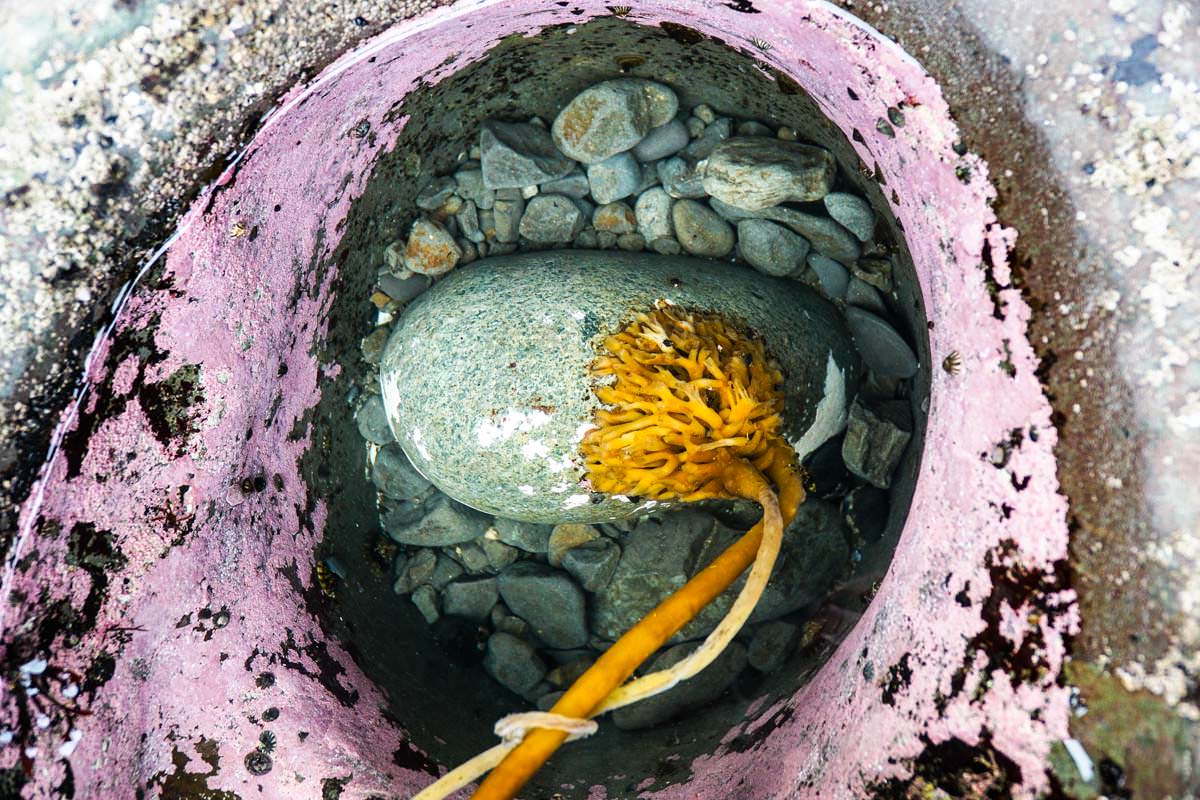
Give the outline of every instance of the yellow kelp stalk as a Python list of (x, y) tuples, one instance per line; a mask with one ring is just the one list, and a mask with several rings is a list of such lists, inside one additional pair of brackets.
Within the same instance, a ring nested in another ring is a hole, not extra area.
[[(716, 314), (687, 311), (661, 303), (606, 339), (592, 367), (596, 396), (604, 406), (581, 444), (592, 491), (669, 502), (741, 498), (759, 503), (764, 513), (759, 523), (621, 637), (564, 694), (548, 713), (530, 712), (508, 715), (495, 728), (505, 741), (454, 770), (416, 796), (415, 800), (439, 800), (490, 770), (473, 800), (510, 800), (564, 741), (595, 732), (594, 716), (660, 693), (701, 671), (723, 651), (753, 611), (767, 583), (781, 544), (782, 534), (805, 496), (795, 453), (782, 436), (783, 376), (757, 339)], [(727, 615), (691, 655), (672, 667), (625, 683), (636, 669), (752, 565), (749, 577)]]

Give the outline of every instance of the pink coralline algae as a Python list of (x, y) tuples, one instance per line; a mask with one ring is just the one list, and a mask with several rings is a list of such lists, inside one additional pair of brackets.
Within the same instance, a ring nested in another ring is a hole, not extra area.
[[(0, 648), (16, 688), (0, 701), (0, 767), (25, 766), (27, 796), (45, 797), (69, 783), (78, 797), (177, 796), (315, 798), (332, 779), (348, 797), (408, 795), (430, 781), (435, 767), (382, 712), (386, 700), (307, 609), (303, 596), (314, 584), (313, 552), (325, 531), (326, 512), (302, 481), (298, 460), (312, 444), (306, 416), (331, 378), (318, 362), (338, 267), (334, 254), (349, 207), (405, 122), (386, 118), (390, 107), (422, 81), (427, 85), (480, 58), (504, 36), (611, 14), (601, 2), (572, 3), (584, 13), (530, 0), (458, 4), (403, 23), (329, 66), (314, 82), (285, 98), (238, 161), (196, 203), (163, 253), (144, 273), (89, 359), (86, 390), (65, 415), (41, 481), (22, 511), (20, 536), (4, 569)], [(641, 3), (626, 19), (647, 26), (672, 21), (745, 49), (797, 82), (844, 133), (870, 132), (853, 146), (886, 177), (893, 210), (906, 232), (929, 319), (932, 358), (961, 353), (959, 373), (934, 369), (924, 456), (907, 527), (872, 605), (817, 675), (788, 699), (759, 706), (709, 754), (690, 763), (682, 783), (638, 794), (656, 798), (726, 797), (733, 783), (745, 797), (857, 797), (911, 776), (913, 762), (950, 745), (985, 754), (998, 772), (986, 778), (1024, 797), (1047, 787), (1044, 767), (1051, 744), (1067, 735), (1067, 691), (1057, 680), (1077, 612), (1059, 574), (1068, 554), (1064, 499), (1057, 493), (1050, 409), (1034, 377), (1035, 358), (1024, 334), (1030, 311), (1007, 282), (1012, 233), (997, 225), (985, 163), (953, 152), (957, 133), (936, 83), (898, 47), (827, 4), (802, 1), (763, 3), (756, 14), (680, 1)], [(987, 258), (1005, 302), (997, 317), (979, 265)], [(907, 124), (883, 136), (876, 123), (902, 103)], [(1000, 467), (984, 456), (1002, 444), (1008, 457)], [(346, 135), (366, 119), (373, 137)], [(230, 235), (236, 222), (254, 234)]]

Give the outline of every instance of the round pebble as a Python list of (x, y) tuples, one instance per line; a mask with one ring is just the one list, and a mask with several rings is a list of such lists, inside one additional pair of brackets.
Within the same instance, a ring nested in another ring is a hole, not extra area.
[(647, 241), (653, 242), (661, 238), (671, 238), (675, 234), (670, 211), (675, 200), (662, 187), (654, 187), (645, 191), (637, 200), (634, 207), (637, 230)]
[(690, 137), (686, 124), (677, 117), (665, 124), (651, 130), (632, 150), (634, 157), (643, 164), (673, 155), (688, 146)]
[(918, 368), (918, 360), (910, 347), (889, 323), (874, 314), (854, 306), (848, 306), (845, 310), (845, 316), (853, 338), (861, 356), (868, 366), (878, 374), (889, 377), (908, 378), (915, 374)]
[(841, 192), (831, 192), (824, 197), (823, 201), (831, 217), (852, 233), (861, 241), (865, 242), (873, 238), (875, 225), (875, 214), (869, 203), (865, 199), (853, 194)]
[(733, 228), (715, 212), (705, 205), (690, 199), (681, 199), (674, 204), (672, 210), (672, 218), (677, 238), (684, 250), (691, 254), (708, 257), (724, 257), (732, 251), (735, 240)]
[(810, 253), (807, 258), (807, 264), (813, 271), (826, 295), (832, 298), (844, 298), (850, 281), (850, 271), (839, 262), (816, 253)]
[(597, 207), (592, 216), (592, 224), (595, 230), (610, 231), (619, 235), (633, 232), (636, 228), (637, 224), (634, 210), (628, 204), (621, 202), (613, 202)]
[(633, 194), (639, 186), (642, 176), (641, 166), (630, 153), (620, 153), (602, 161), (588, 166), (587, 173), (592, 198), (599, 204), (606, 204)]
[(678, 100), (673, 90), (663, 84), (641, 79), (623, 78), (601, 82), (589, 87), (571, 100), (555, 119), (551, 129), (553, 140), (563, 154), (585, 164), (593, 164), (634, 147), (653, 128), (669, 122), (678, 111)]
[(554, 194), (539, 194), (528, 202), (519, 225), (519, 234), (533, 242), (555, 243), (572, 241), (583, 226), (584, 217), (572, 198)]
[(763, 219), (746, 219), (737, 224), (738, 245), (741, 255), (753, 267), (763, 273), (778, 277), (785, 277), (795, 274), (803, 265), (810, 246), (806, 240), (781, 225)]

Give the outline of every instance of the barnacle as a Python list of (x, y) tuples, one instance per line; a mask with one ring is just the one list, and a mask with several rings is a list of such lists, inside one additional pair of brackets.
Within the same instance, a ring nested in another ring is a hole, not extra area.
[[(751, 614), (766, 585), (780, 547), (784, 527), (791, 521), (805, 492), (794, 452), (782, 436), (783, 376), (759, 340), (720, 315), (689, 311), (660, 302), (605, 339), (591, 369), (596, 380), (593, 391), (602, 405), (580, 447), (593, 491), (671, 502), (744, 498), (760, 503), (764, 518), (716, 559), (631, 628), (570, 687), (547, 714), (533, 712), (506, 716), (495, 729), (506, 741), (457, 768), (417, 796), (418, 800), (441, 798), (491, 769), (473, 797), (479, 800), (506, 800), (514, 795), (563, 742), (595, 731), (591, 717), (662, 692), (698, 673), (724, 650)], [(696, 651), (673, 667), (626, 682), (637, 668), (752, 564), (750, 574), (729, 612)]]

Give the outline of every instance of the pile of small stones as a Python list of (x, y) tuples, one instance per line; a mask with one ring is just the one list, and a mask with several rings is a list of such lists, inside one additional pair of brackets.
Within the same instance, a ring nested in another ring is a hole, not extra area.
[[(593, 85), (572, 99), (549, 126), (536, 117), (526, 122), (487, 121), (453, 173), (430, 179), (415, 198), (420, 213), (405, 239), (387, 246), (372, 301), (378, 309), (377, 328), (363, 340), (363, 358), (377, 366), (392, 320), (438, 277), (486, 256), (547, 249), (620, 249), (721, 259), (808, 284), (840, 307), (869, 373), (851, 408), (846, 432), (805, 457), (818, 486), (787, 533), (781, 560), (750, 630), (701, 675), (652, 700), (616, 712), (615, 723), (628, 729), (651, 726), (718, 696), (747, 664), (763, 673), (779, 669), (802, 636), (795, 612), (819, 600), (864, 544), (881, 537), (888, 513), (888, 487), (913, 430), (907, 383), (919, 366), (912, 350), (890, 320), (894, 266), (886, 246), (875, 243), (877, 219), (867, 200), (836, 189), (836, 163), (827, 150), (797, 141), (795, 130), (717, 115), (707, 104), (681, 114), (676, 93), (664, 84), (640, 79), (616, 79)], [(395, 592), (407, 596), (430, 624), (444, 615), (473, 621), (487, 633), (483, 666), (503, 687), (545, 708), (620, 634), (699, 569), (756, 518), (755, 510), (726, 504), (710, 510), (684, 509), (624, 523), (543, 525), (487, 516), (446, 497), (417, 472), (391, 435), (379, 394), (368, 392), (355, 417), (368, 446), (370, 474), (379, 492), (381, 527), (401, 547), (395, 561)], [(718, 600), (648, 666), (659, 669), (684, 657), (714, 625), (729, 605)]]

